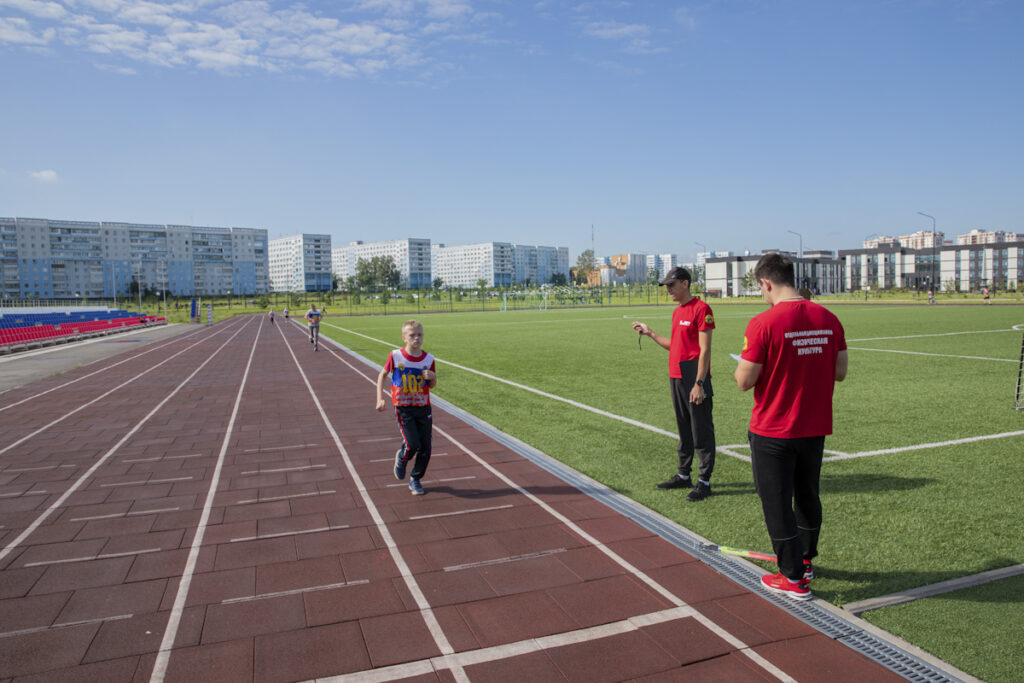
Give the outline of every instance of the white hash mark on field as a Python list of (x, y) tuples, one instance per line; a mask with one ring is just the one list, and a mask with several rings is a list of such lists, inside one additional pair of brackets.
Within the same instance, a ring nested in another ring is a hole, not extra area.
[[(569, 399), (448, 361), (437, 359), (437, 362), (453, 367), (554, 400), (562, 402), (598, 415), (612, 419), (678, 440), (678, 434)], [(933, 448), (974, 442), (983, 440), (1016, 437), (1024, 435), (1024, 431), (1015, 431), (988, 435), (984, 435), (949, 441), (912, 445), (894, 448), (848, 453), (826, 449), (825, 453), (831, 455), (822, 460), (825, 462)], [(715, 451), (750, 463), (750, 457), (737, 452), (736, 448), (750, 448), (747, 444), (718, 446)], [(335, 325), (329, 325), (336, 329), (393, 348), (398, 348), (391, 343)], [(1006, 359), (983, 359), (1001, 361)]]

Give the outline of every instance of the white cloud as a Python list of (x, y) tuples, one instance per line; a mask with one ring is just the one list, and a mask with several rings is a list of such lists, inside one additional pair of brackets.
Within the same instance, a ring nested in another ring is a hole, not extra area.
[(0, 43), (9, 43), (30, 46), (47, 45), (52, 41), (56, 32), (52, 27), (37, 33), (33, 31), (28, 21), (21, 18), (6, 18), (0, 17)]
[(68, 15), (66, 10), (60, 3), (37, 0), (0, 0), (0, 7), (7, 7), (18, 10), (24, 13), (35, 17), (47, 19), (60, 19)]
[(38, 182), (47, 183), (53, 183), (59, 180), (58, 175), (54, 170), (48, 170), (34, 171), (30, 171), (28, 174), (31, 179)]
[(603, 22), (592, 22), (584, 26), (584, 33), (592, 37), (608, 40), (635, 40), (639, 38), (645, 37), (650, 34), (650, 29), (646, 26), (638, 24), (625, 24), (613, 21), (605, 21)]

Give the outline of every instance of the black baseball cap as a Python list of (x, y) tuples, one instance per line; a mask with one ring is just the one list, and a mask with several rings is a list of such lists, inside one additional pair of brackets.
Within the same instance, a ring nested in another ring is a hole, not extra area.
[(659, 285), (669, 285), (678, 281), (683, 281), (692, 282), (691, 274), (686, 268), (679, 266), (669, 271), (666, 277), (659, 282)]

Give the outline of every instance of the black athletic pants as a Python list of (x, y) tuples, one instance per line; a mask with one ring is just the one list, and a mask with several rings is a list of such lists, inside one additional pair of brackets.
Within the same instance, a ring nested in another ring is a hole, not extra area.
[(396, 406), (396, 415), (403, 441), (400, 458), (404, 463), (415, 457), (413, 468), (409, 476), (413, 479), (419, 479), (423, 477), (429, 463), (431, 452), (432, 422), (431, 406)]
[(714, 468), (716, 443), (712, 414), (713, 400), (713, 392), (710, 375), (704, 382), (705, 399), (699, 404), (690, 403), (689, 397), (696, 377), (697, 359), (680, 362), (682, 379), (670, 378), (673, 404), (679, 436), (678, 451), (678, 475), (685, 477), (690, 476), (694, 452), (698, 454), (700, 460), (699, 477), (709, 482)]
[(822, 518), (822, 512), (819, 494), (820, 474), (825, 436), (791, 439), (764, 437), (748, 431), (755, 487), (761, 500), (765, 521), (781, 573), (791, 580), (800, 580), (803, 575), (803, 559), (812, 559), (816, 556)]

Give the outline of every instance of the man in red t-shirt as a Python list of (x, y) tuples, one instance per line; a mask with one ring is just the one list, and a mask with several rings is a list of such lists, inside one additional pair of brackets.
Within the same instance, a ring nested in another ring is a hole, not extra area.
[(763, 255), (753, 271), (770, 309), (754, 317), (747, 325), (741, 357), (734, 376), (741, 390), (754, 389), (754, 402), (748, 435), (751, 451), (754, 482), (762, 504), (766, 524), (777, 558), (779, 574), (762, 576), (764, 587), (803, 601), (811, 597), (809, 583), (813, 576), (812, 559), (816, 556), (822, 516), (819, 492), (820, 473), (825, 436), (832, 433), (832, 402), (834, 383), (846, 378), (848, 362), (844, 330), (836, 316), (822, 306), (804, 299), (794, 287), (794, 263), (779, 253)]
[[(690, 293), (691, 275), (685, 268), (677, 266), (659, 284), (667, 287), (669, 293), (679, 305), (674, 311), (670, 339), (653, 332), (644, 322), (632, 322), (632, 328), (640, 334), (648, 336), (669, 352), (669, 376), (679, 436), (677, 474), (656, 486), (660, 489), (688, 488), (687, 501), (700, 501), (711, 495), (710, 478), (714, 468), (716, 444), (712, 412), (713, 402), (710, 370), (711, 338), (715, 323), (710, 306)], [(695, 487), (689, 475), (695, 450), (700, 458), (699, 479)]]

